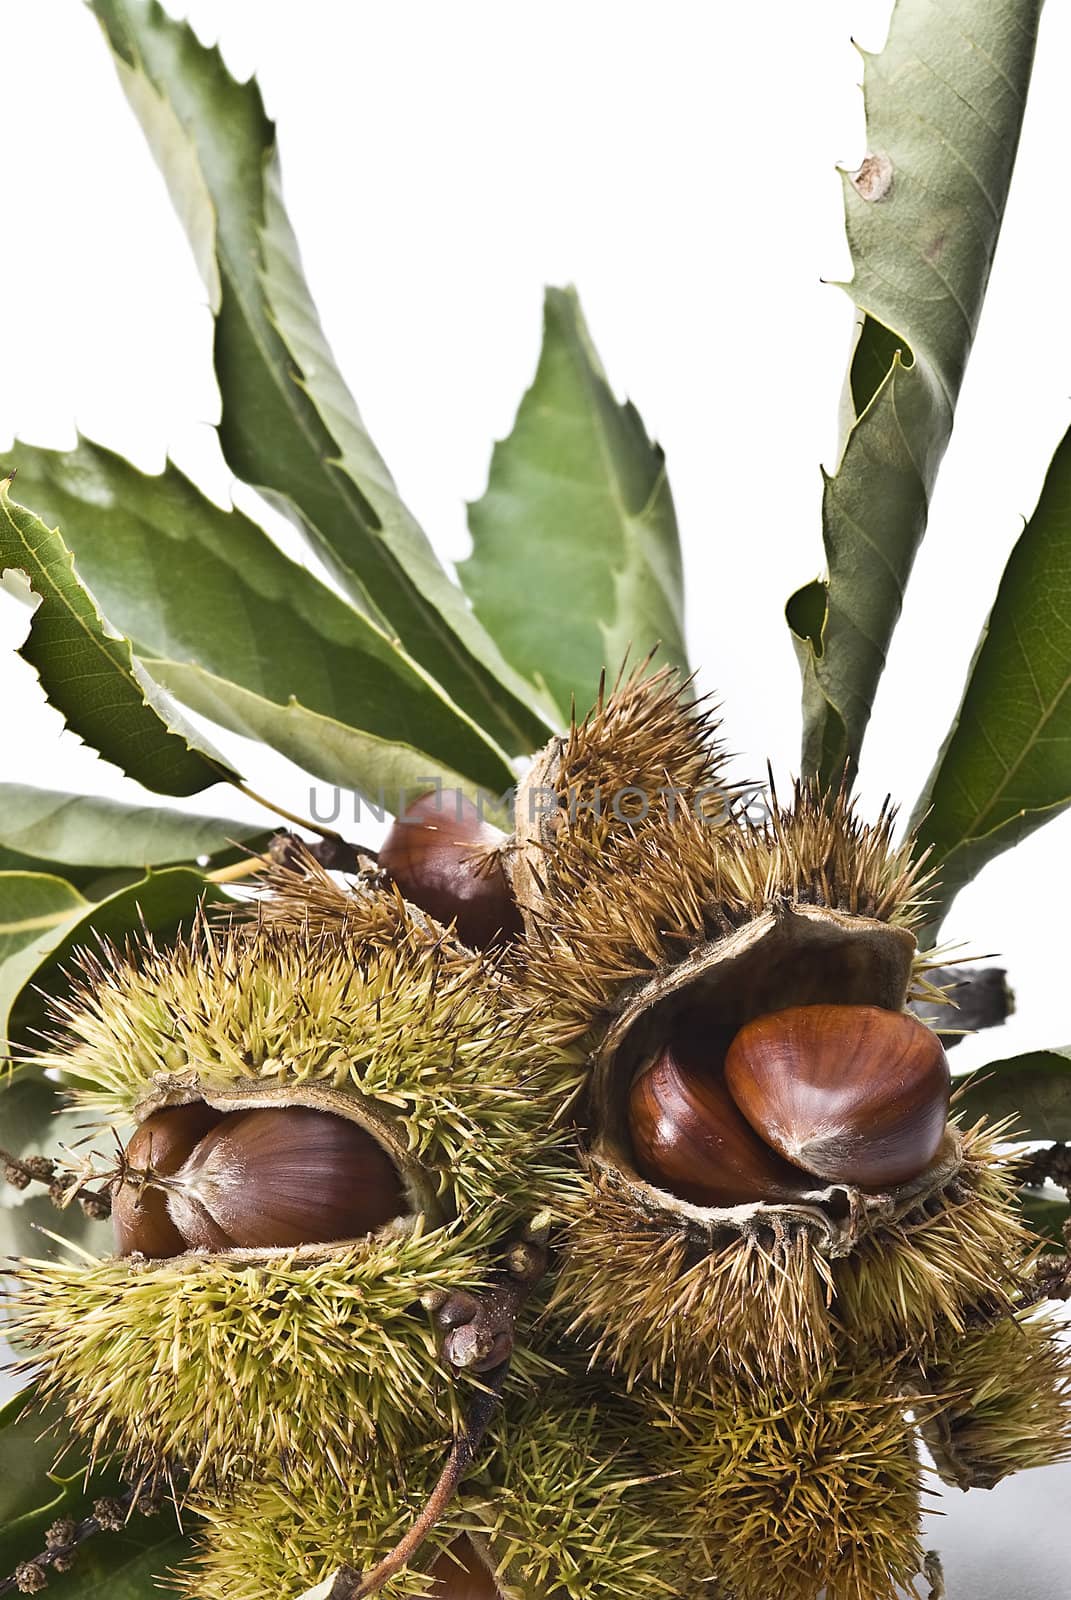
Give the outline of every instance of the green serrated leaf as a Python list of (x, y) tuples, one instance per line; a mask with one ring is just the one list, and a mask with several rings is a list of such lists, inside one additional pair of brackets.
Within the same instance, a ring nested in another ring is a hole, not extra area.
[(73, 558), (58, 530), (50, 530), (36, 515), (10, 500), (10, 479), (0, 480), (0, 568), (15, 568), (26, 575), (38, 600), (28, 639), (19, 652), (37, 672), (45, 694), (80, 738), (135, 780), (158, 793), (188, 796), (237, 775), (187, 727), (134, 655), (128, 639), (111, 631), (74, 570)]
[(216, 865), (232, 857), (236, 844), (255, 852), (265, 845), (271, 833), (236, 819), (191, 815), (163, 808), (136, 806), (100, 797), (57, 792), (13, 783), (0, 783), (0, 870), (49, 871), (47, 864), (62, 865), (64, 876), (81, 889), (100, 876), (103, 868), (147, 868), (203, 858)]
[(1034, 55), (1042, 0), (897, 0), (884, 51), (865, 57), (864, 87), (869, 155), (858, 173), (844, 176), (846, 223), (855, 274), (849, 289), (862, 315), (847, 388), (848, 427), (837, 472), (824, 480), (823, 533), (828, 571), (823, 605), (810, 584), (789, 600), (787, 614), (803, 676), (803, 772), (833, 786), (854, 770), (916, 552), (925, 530), (932, 488), (951, 432), (954, 408), (979, 317), (1006, 202)]
[(1031, 1052), (989, 1063), (963, 1091), (956, 1107), (962, 1107), (966, 1122), (984, 1114), (992, 1121), (1015, 1116), (1014, 1138), (1058, 1141), (1071, 1139), (1071, 1046), (1049, 1050)]
[[(0, 1580), (44, 1550), (46, 1529), (59, 1517), (80, 1520), (89, 1514), (94, 1497), (116, 1493), (120, 1475), (112, 1468), (87, 1477), (83, 1459), (56, 1411), (25, 1411), (33, 1391), (26, 1391), (0, 1410)], [(179, 1531), (173, 1510), (167, 1507), (155, 1518), (135, 1516), (122, 1532), (100, 1534), (82, 1545), (69, 1573), (49, 1575), (48, 1593), (69, 1600), (158, 1600), (162, 1593), (173, 1592), (164, 1582), (169, 1571), (190, 1554), (190, 1539)]]
[[(150, 673), (187, 703), (231, 729), (265, 739), (288, 756), (324, 778), (313, 733), (303, 741), (313, 760), (295, 756), (295, 739), (288, 731), (296, 721), (336, 724), (349, 735), (350, 762), (330, 780), (372, 792), (402, 764), (425, 775), (445, 769), (500, 792), (512, 779), (507, 759), (380, 628), (277, 549), (260, 527), (238, 512), (223, 512), (170, 463), (160, 476), (145, 475), (105, 448), (82, 438), (74, 452), (55, 452), (17, 443), (9, 457), (18, 469), (18, 482), (41, 510), (60, 520), (77, 555), (78, 569), (112, 622), (128, 635)], [(232, 710), (251, 701), (269, 708), (254, 728), (247, 713)], [(205, 676), (221, 686), (208, 700), (197, 688)]]
[(315, 712), (295, 700), (282, 705), (193, 666), (169, 661), (149, 662), (153, 674), (183, 702), (236, 733), (266, 742), (316, 777), (349, 793), (353, 790), (394, 811), (401, 809), (404, 795), (411, 797), (432, 787), (438, 777), (444, 785), (469, 790), (482, 784), (493, 794), (505, 793), (513, 781), (508, 768), (481, 764), (462, 773), (396, 736), (403, 731), (395, 722), (387, 739)]
[(61, 939), (62, 930), (90, 910), (89, 903), (72, 884), (53, 874), (17, 872), (0, 872), (0, 1062), (3, 1056), (12, 1008), (40, 964), (39, 950), (49, 938)]
[(441, 683), (448, 696), (512, 754), (530, 751), (544, 741), (547, 726), (533, 708), (537, 692), (511, 669), (472, 614), (401, 499), (334, 364), (302, 271), (298, 249), (281, 199), (274, 133), (254, 81), (239, 85), (228, 73), (217, 51), (203, 47), (189, 27), (171, 20), (155, 0), (93, 0), (125, 89), (184, 220), (216, 312), (216, 366), (223, 404), (221, 438), (226, 458), (236, 474), (257, 487), (302, 527), (349, 595)]
[(1034, 513), (1012, 551), (973, 661), (961, 704), (914, 812), (920, 851), (929, 847), (938, 875), (929, 931), (935, 934), (958, 891), (990, 861), (1071, 804), (1071, 430), (1056, 451)]
[[(0, 968), (0, 1056), (2, 1052), (5, 1023), (9, 1043), (25, 1048), (44, 1021), (45, 995), (63, 992), (66, 972), (78, 948), (103, 938), (121, 944), (143, 929), (165, 940), (193, 917), (200, 901), (223, 900), (227, 897), (196, 870), (176, 866), (152, 873), (98, 903), (69, 899), (70, 915), (59, 917), (62, 907), (56, 903), (49, 924), (39, 929)], [(0, 875), (0, 896), (5, 877), (30, 877), (22, 874)]]
[(486, 494), (468, 509), (474, 552), (458, 569), (477, 614), (514, 666), (529, 678), (545, 681), (563, 718), (569, 717), (574, 695), (581, 712), (593, 703), (603, 667), (616, 672), (630, 646), (633, 659), (642, 658), (660, 642), (660, 659), (686, 668), (681, 560), (676, 519), (662, 451), (650, 441), (637, 410), (616, 400), (593, 346), (574, 290), (551, 289), (545, 293), (543, 349), (534, 382), (523, 398), (511, 435), (495, 447)]

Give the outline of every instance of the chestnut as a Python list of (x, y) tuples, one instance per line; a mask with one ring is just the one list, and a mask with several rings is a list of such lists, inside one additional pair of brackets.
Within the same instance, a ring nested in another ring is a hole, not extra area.
[(813, 1185), (804, 1173), (789, 1165), (755, 1133), (729, 1095), (715, 1050), (704, 1049), (700, 1038), (677, 1036), (634, 1081), (629, 1097), (629, 1119), (636, 1169), (645, 1179), (682, 1199), (701, 1206), (730, 1206), (748, 1202), (792, 1199)]
[(167, 1108), (144, 1119), (125, 1149), (122, 1175), (112, 1194), (112, 1218), (117, 1250), (122, 1256), (137, 1252), (149, 1258), (168, 1258), (182, 1253), (187, 1246), (168, 1214), (165, 1190), (146, 1181), (149, 1174), (170, 1178), (182, 1166), (202, 1137), (221, 1120), (222, 1114), (201, 1101)]
[(508, 836), (482, 818), (478, 809), (460, 790), (440, 789), (422, 797), (394, 822), (378, 854), (379, 866), (392, 877), (406, 899), (442, 923), (454, 923), (459, 939), (474, 949), (484, 949), (522, 933), (523, 921), (500, 855)]
[(450, 1548), (439, 1555), (430, 1569), (433, 1584), (428, 1593), (428, 1600), (500, 1600), (500, 1591), (492, 1575), (482, 1561), (469, 1539), (462, 1534)]
[(200, 1141), (174, 1177), (167, 1194), (168, 1213), (189, 1246), (213, 1249), (234, 1247), (260, 1248), (331, 1242), (369, 1234), (409, 1208), (394, 1164), (370, 1133), (341, 1116), (304, 1107), (261, 1108), (227, 1115)]
[(828, 1183), (842, 1182), (875, 1192), (902, 1184), (922, 1174), (938, 1153), (947, 1125), (951, 1083), (947, 1058), (936, 1034), (914, 1016), (866, 1005), (825, 1005), (801, 1006), (755, 1018), (737, 1032), (725, 1059), (725, 1080), (729, 1093), (753, 1129), (782, 1156)]
[(112, 1201), (119, 1254), (138, 1252), (156, 1258), (172, 1257), (191, 1249), (263, 1248), (332, 1242), (363, 1236), (408, 1210), (406, 1195), (394, 1163), (369, 1132), (340, 1115), (299, 1106), (260, 1108), (223, 1114), (202, 1104), (167, 1109), (146, 1119), (127, 1146), (124, 1177)]

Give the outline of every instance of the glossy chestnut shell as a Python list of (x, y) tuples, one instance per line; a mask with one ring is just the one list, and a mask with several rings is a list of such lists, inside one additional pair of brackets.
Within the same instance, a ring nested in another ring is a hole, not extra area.
[(187, 1246), (168, 1213), (166, 1191), (145, 1181), (147, 1173), (169, 1178), (177, 1172), (203, 1137), (221, 1120), (222, 1114), (201, 1101), (186, 1105), (171, 1107), (149, 1116), (130, 1139), (124, 1154), (124, 1177), (113, 1192), (111, 1213), (117, 1250), (122, 1256), (137, 1252), (152, 1259), (172, 1257), (181, 1253)]
[(947, 1059), (937, 1036), (913, 1015), (860, 1005), (819, 1005), (797, 1007), (756, 1018), (737, 1032), (725, 1059), (725, 1083), (740, 1111), (765, 1142), (790, 1161), (828, 1183), (842, 1182), (875, 1192), (903, 1184), (925, 1171), (938, 1153), (947, 1125), (951, 1084)]
[(439, 1555), (429, 1572), (434, 1581), (427, 1600), (500, 1600), (500, 1591), (492, 1575), (482, 1561), (468, 1538), (462, 1535), (450, 1548)]
[(648, 1181), (697, 1206), (721, 1206), (798, 1197), (809, 1184), (806, 1175), (788, 1164), (755, 1133), (732, 1100), (720, 1070), (713, 1066), (701, 1035), (690, 1032), (673, 1040), (634, 1081), (629, 1100), (629, 1116), (636, 1169)]
[(484, 949), (522, 933), (524, 925), (502, 862), (501, 850), (508, 836), (483, 819), (475, 805), (458, 790), (445, 789), (428, 794), (411, 805), (393, 824), (379, 852), (379, 866), (391, 876), (406, 899), (442, 923), (455, 923), (458, 937), (471, 948)]
[[(153, 1166), (138, 1197), (143, 1222), (140, 1232), (131, 1230), (125, 1202), (116, 1220), (117, 1246), (123, 1255), (136, 1249), (155, 1257), (175, 1256), (189, 1249), (269, 1248), (336, 1242), (369, 1234), (410, 1209), (401, 1180), (389, 1156), (368, 1131), (340, 1115), (300, 1106), (257, 1108), (222, 1114), (202, 1105), (158, 1113), (146, 1120), (128, 1147), (127, 1160), (152, 1144)], [(178, 1130), (162, 1159), (159, 1154), (162, 1131)], [(192, 1137), (200, 1122), (200, 1137)]]

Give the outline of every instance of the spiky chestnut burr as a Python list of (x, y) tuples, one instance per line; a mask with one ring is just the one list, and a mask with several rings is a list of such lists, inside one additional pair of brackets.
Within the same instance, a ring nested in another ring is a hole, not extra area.
[[(632, 1377), (662, 1375), (681, 1385), (706, 1383), (712, 1365), (794, 1381), (825, 1368), (841, 1331), (872, 1352), (931, 1345), (942, 1322), (961, 1326), (977, 1305), (1011, 1307), (1028, 1247), (994, 1141), (977, 1131), (949, 1127), (928, 1165), (907, 1181), (870, 1191), (854, 1183), (805, 1175), (802, 1196), (717, 1205), (682, 1198), (644, 1169), (628, 1121), (635, 1082), (673, 1040), (681, 1016), (701, 1011), (713, 1027), (734, 1034), (764, 1014), (819, 1004), (901, 1012), (927, 987), (912, 928), (922, 919), (925, 878), (908, 840), (894, 843), (895, 812), (887, 805), (873, 825), (862, 822), (847, 795), (821, 795), (799, 785), (786, 806), (771, 793), (765, 818), (733, 811), (719, 782), (721, 753), (706, 724), (669, 680), (628, 683), (538, 757), (518, 797), (515, 845), (508, 857), (529, 933), (514, 951), (527, 991), (553, 1003), (563, 1038), (582, 1037), (590, 1050), (591, 1075), (582, 1117), (584, 1183), (564, 1203), (568, 1225), (552, 1306), (572, 1334), (590, 1338), (599, 1356)], [(652, 804), (615, 815), (611, 796), (620, 784), (642, 786)], [(711, 804), (697, 805), (697, 783)]]
[[(395, 1573), (381, 1593), (404, 1600), (425, 1589), (412, 1579), (417, 1571), (440, 1578), (453, 1558), (438, 1553), (450, 1550), (459, 1534), (468, 1540), (486, 1572), (500, 1574), (494, 1587), (460, 1592), (457, 1600), (542, 1600), (548, 1596), (617, 1600), (696, 1600), (710, 1567), (693, 1567), (695, 1536), (682, 1534), (663, 1470), (661, 1441), (620, 1387), (594, 1379), (578, 1352), (547, 1347), (557, 1367), (535, 1388), (511, 1388), (491, 1425), (488, 1451), (462, 1487), (461, 1495), (409, 1567)], [(194, 1600), (263, 1600), (264, 1596), (303, 1592), (340, 1569), (365, 1574), (418, 1510), (441, 1460), (440, 1449), (412, 1440), (403, 1471), (337, 1475), (324, 1467), (308, 1493), (290, 1493), (276, 1466), (239, 1488), (231, 1501), (208, 1505), (195, 1567), (180, 1575), (179, 1587)], [(428, 1600), (455, 1600), (454, 1595), (432, 1587)]]
[[(103, 1124), (144, 1121), (174, 1106), (203, 1101), (222, 1117), (303, 1109), (340, 1118), (371, 1136), (397, 1171), (407, 1203), (383, 1228), (338, 1242), (239, 1247), (166, 1258), (24, 1262), (9, 1280), (10, 1306), (41, 1373), (41, 1393), (63, 1404), (77, 1433), (126, 1456), (132, 1472), (180, 1461), (194, 1493), (209, 1482), (221, 1492), (244, 1474), (283, 1458), (295, 1485), (328, 1460), (396, 1474), (414, 1428), (440, 1439), (448, 1435), (466, 1385), (443, 1361), (443, 1337), (426, 1305), (458, 1293), (483, 1294), (502, 1238), (555, 1195), (561, 1180), (560, 1083), (578, 1075), (578, 1052), (563, 1052), (501, 974), (384, 888), (357, 885), (351, 914), (315, 928), (205, 924), (170, 948), (88, 957), (84, 982), (61, 1004), (62, 1033), (48, 1055)], [(535, 1375), (522, 1338), (513, 1364), (519, 1383)]]
[(916, 1591), (915, 1581), (925, 1561), (920, 1539), (922, 1470), (893, 1369), (877, 1364), (854, 1369), (841, 1365), (793, 1390), (779, 1384), (717, 1383), (682, 1400), (672, 1392), (638, 1389), (636, 1401), (664, 1442), (663, 1468), (674, 1523), (706, 1551), (706, 1573), (713, 1575), (715, 1591), (744, 1600), (885, 1600)]
[(474, 949), (484, 949), (517, 936), (524, 926), (503, 863), (503, 849), (509, 837), (484, 819), (476, 806), (460, 790), (440, 789), (418, 799), (393, 824), (378, 854), (379, 867), (390, 875), (406, 899), (444, 924), (453, 924), (462, 942)]

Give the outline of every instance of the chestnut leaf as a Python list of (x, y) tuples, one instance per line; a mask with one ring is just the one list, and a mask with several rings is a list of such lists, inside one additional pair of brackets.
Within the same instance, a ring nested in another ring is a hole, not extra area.
[(10, 498), (11, 477), (0, 480), (0, 568), (23, 572), (37, 601), (28, 637), (18, 653), (35, 669), (49, 702), (61, 712), (68, 727), (103, 757), (115, 763), (127, 775), (159, 793), (185, 797), (237, 775), (181, 719), (175, 709), (135, 656), (129, 639), (109, 626), (75, 570), (73, 557), (61, 534)]
[(1060, 1141), (1071, 1139), (1071, 1046), (1047, 1050), (1035, 1051), (989, 1063), (957, 1096), (956, 1109), (962, 1109), (966, 1123), (983, 1114), (993, 1122), (1014, 1115), (1013, 1138)]
[(440, 683), (445, 693), (512, 755), (531, 752), (547, 737), (545, 718), (531, 709), (539, 693), (509, 667), (435, 556), (425, 535), (402, 501), (335, 363), (304, 276), (296, 240), (283, 204), (274, 131), (254, 81), (239, 84), (230, 76), (217, 50), (202, 46), (190, 26), (172, 20), (155, 0), (92, 0), (128, 99), (139, 120), (188, 233), (215, 315), (215, 366), (222, 399), (221, 444), (230, 469), (259, 490), (302, 531), (356, 607), (371, 617)]
[(9, 945), (0, 944), (0, 1063), (7, 1046), (28, 1047), (45, 1021), (45, 994), (61, 993), (67, 981), (66, 973), (78, 948), (105, 938), (121, 944), (133, 933), (145, 930), (164, 941), (191, 921), (200, 903), (225, 900), (227, 896), (194, 868), (174, 867), (152, 873), (93, 904), (70, 885), (42, 874), (0, 873), (0, 940), (7, 923)]
[(161, 474), (145, 474), (108, 449), (82, 438), (70, 453), (16, 443), (4, 458), (17, 468), (17, 482), (39, 511), (62, 523), (82, 576), (112, 623), (127, 634), (152, 677), (192, 708), (232, 731), (262, 740), (324, 781), (375, 793), (381, 784), (393, 790), (445, 772), (501, 793), (512, 777), (504, 755), (373, 619), (355, 609), (305, 568), (284, 555), (260, 527), (238, 511), (224, 512), (169, 462)]
[(270, 842), (271, 832), (237, 819), (193, 815), (161, 807), (144, 807), (96, 796), (53, 791), (15, 783), (0, 783), (0, 871), (60, 872), (67, 881), (85, 891), (99, 881), (105, 869), (138, 869), (138, 877), (148, 868), (208, 858), (213, 867), (223, 866), (247, 851), (258, 852)]
[(803, 773), (832, 788), (854, 771), (912, 565), (926, 527), (932, 490), (952, 428), (954, 408), (975, 334), (1007, 198), (1034, 55), (1041, 0), (1011, 5), (985, 0), (897, 0), (884, 50), (863, 54), (868, 155), (857, 172), (842, 174), (854, 278), (846, 287), (858, 309), (857, 337), (845, 393), (845, 425), (838, 468), (824, 482), (823, 534), (828, 576), (795, 592), (786, 612), (803, 678)]
[(40, 964), (42, 945), (49, 940), (61, 941), (64, 932), (90, 910), (90, 904), (72, 884), (56, 875), (38, 872), (4, 871), (0, 873), (0, 1057), (2, 1061), (11, 1012), (21, 992), (32, 979)]
[(574, 290), (549, 288), (545, 298), (543, 344), (536, 377), (523, 398), (510, 436), (495, 446), (486, 493), (468, 508), (474, 551), (458, 570), (477, 614), (514, 666), (531, 678), (544, 681), (564, 720), (568, 720), (574, 695), (581, 715), (594, 701), (603, 667), (614, 675), (630, 648), (633, 662), (660, 644), (658, 661), (687, 669), (682, 568), (676, 517), (662, 450), (650, 440), (635, 406), (617, 400), (603, 371)]
[(934, 936), (958, 891), (995, 857), (1071, 805), (1071, 429), (1052, 459), (1036, 509), (1011, 553), (972, 663), (963, 697), (934, 768), (915, 807), (919, 851), (929, 847), (938, 878), (928, 932)]

